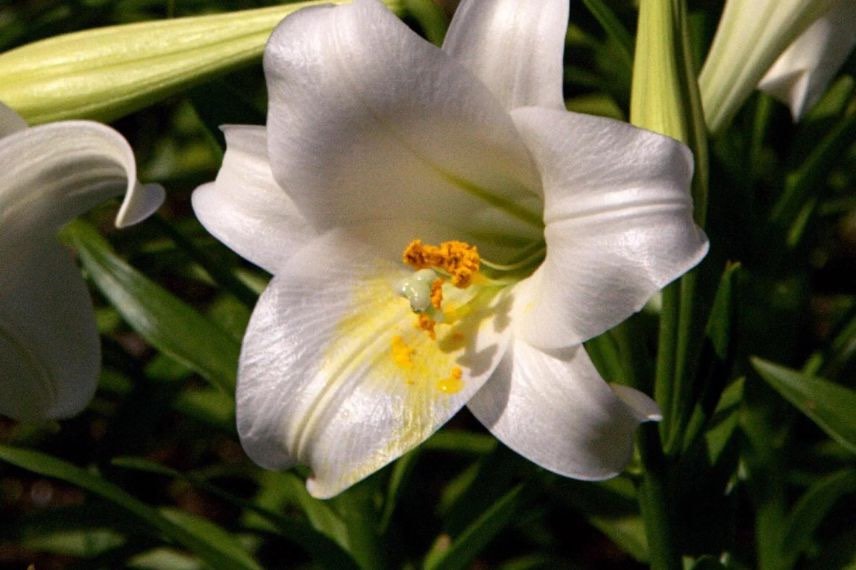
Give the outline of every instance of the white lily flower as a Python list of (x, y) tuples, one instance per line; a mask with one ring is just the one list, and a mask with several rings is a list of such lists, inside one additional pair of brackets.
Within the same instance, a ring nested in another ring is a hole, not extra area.
[(793, 117), (796, 121), (819, 101), (829, 83), (844, 63), (856, 44), (856, 0), (840, 0), (831, 10), (817, 20), (790, 45), (767, 72), (758, 85), (759, 89), (789, 105)]
[(854, 0), (727, 0), (715, 36), (699, 76), (699, 85), (706, 121), (711, 132), (717, 133), (730, 121), (773, 64), (792, 42), (815, 21), (826, 13), (838, 2), (852, 3)]
[(562, 54), (568, 14), (568, 1), (465, 0), (459, 7), (441, 50), (419, 38), (376, 0), (358, 0), (349, 6), (306, 9), (285, 19), (270, 38), (264, 57), (270, 105), (267, 127), (226, 126), (228, 150), (216, 181), (196, 189), (192, 200), (197, 215), (215, 236), (274, 276), (255, 309), (243, 343), (237, 398), (238, 427), (244, 449), (258, 464), (283, 469), (300, 462), (311, 467), (308, 489), (316, 497), (331, 497), (425, 440), (465, 404), (507, 446), (549, 470), (581, 479), (603, 479), (619, 473), (632, 455), (632, 433), (641, 421), (660, 418), (656, 404), (640, 392), (603, 382), (580, 344), (637, 312), (654, 293), (697, 263), (707, 251), (707, 239), (692, 220), (689, 191), (693, 160), (687, 148), (674, 140), (620, 122), (567, 112), (562, 98)]
[(56, 240), (56, 231), (69, 220), (110, 197), (126, 193), (115, 223), (120, 227), (136, 223), (154, 211), (163, 200), (163, 189), (157, 185), (143, 186), (137, 183), (133, 153), (124, 138), (110, 127), (87, 121), (68, 121), (28, 128), (24, 120), (0, 103), (0, 293), (0, 414), (24, 421), (65, 418), (84, 409), (96, 389), (100, 362), (100, 348), (91, 299), (72, 257)]

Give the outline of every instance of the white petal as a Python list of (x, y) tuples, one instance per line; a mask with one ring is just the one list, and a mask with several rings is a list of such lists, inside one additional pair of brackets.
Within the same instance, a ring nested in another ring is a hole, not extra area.
[[(437, 325), (437, 341), (418, 328), (408, 302), (395, 293), (398, 280), (409, 273), (399, 262), (381, 259), (357, 235), (335, 232), (317, 239), (294, 255), (277, 273), (255, 309), (245, 337), (240, 362), (237, 402), (238, 428), (244, 448), (253, 460), (267, 468), (286, 468), (295, 463), (307, 464), (313, 472), (307, 487), (315, 497), (330, 497), (375, 471), (425, 439), (456, 412), (484, 382), (501, 358), (508, 332), (507, 317), (508, 307), (501, 294), (494, 297), (498, 307), (476, 302), (473, 314), (453, 325)], [(449, 380), (456, 366), (462, 370), (461, 384)]]
[(25, 129), (27, 126), (26, 122), (12, 110), (1, 102), (0, 103), (0, 139), (15, 132)]
[(0, 332), (0, 413), (21, 421), (64, 418), (81, 411), (91, 399), (96, 387), (100, 362), (100, 348), (91, 301), (70, 252), (59, 246), (52, 237), (5, 236), (0, 239)]
[(643, 394), (622, 386), (622, 394), (638, 405), (631, 408), (601, 379), (582, 346), (573, 347), (554, 357), (516, 338), (494, 374), (468, 405), (477, 418), (499, 439), (510, 448), (546, 469), (562, 475), (585, 480), (597, 480), (611, 477), (621, 472), (631, 458), (633, 433), (640, 422), (658, 417), (646, 414), (640, 418), (639, 408), (656, 411), (656, 404)]
[(274, 181), (267, 155), (267, 141), (264, 127), (242, 126), (226, 126), (224, 130), (227, 146), (222, 166), (215, 181), (196, 189), (191, 198), (196, 215), (209, 232), (242, 256), (272, 273), (316, 234), (281, 187)]
[(272, 36), (264, 53), (270, 103), (268, 121), (269, 154), (275, 179), (291, 195), (301, 212), (317, 227), (326, 229), (364, 222), (416, 218), (458, 228), (458, 239), (500, 231), (511, 239), (540, 240), (541, 228), (537, 174), (507, 112), (480, 81), (439, 49), (420, 39), (376, 0), (358, 0), (350, 5), (305, 9), (285, 19)]
[(777, 60), (759, 83), (758, 88), (789, 105), (794, 119), (797, 120), (820, 99), (830, 81), (841, 67), (856, 44), (856, 3), (852, 0), (841, 0), (826, 14), (817, 20), (791, 44)]
[(121, 135), (107, 126), (87, 121), (66, 121), (29, 128), (0, 139), (0, 203), (4, 224), (13, 223), (18, 227), (51, 227), (53, 231), (76, 216), (109, 198), (125, 192), (125, 198), (116, 219), (117, 226), (123, 227), (137, 222), (151, 214), (163, 201), (163, 189), (156, 185), (140, 185), (136, 179), (136, 168), (132, 150)]
[(706, 237), (693, 221), (689, 189), (692, 172), (692, 158), (687, 148), (673, 139), (604, 118), (531, 108), (515, 110), (512, 114), (541, 171), (544, 185), (547, 256), (541, 267), (522, 284), (515, 323), (516, 330), (535, 346), (549, 350), (578, 344), (610, 328), (640, 309), (657, 291), (698, 263), (709, 248)]
[(105, 126), (89, 122), (65, 122), (18, 130), (0, 139), (0, 322), (0, 413), (24, 420), (66, 417), (81, 410), (95, 391), (100, 360), (98, 338), (91, 302), (79, 273), (68, 252), (59, 246), (54, 235), (57, 229), (75, 216), (107, 198), (127, 191), (117, 223), (132, 222), (147, 214), (160, 203), (164, 191), (158, 186), (143, 187), (136, 182), (133, 154), (122, 136)]
[(443, 49), (463, 64), (486, 84), (508, 110), (529, 105), (564, 110), (563, 85), (563, 53), (568, 21), (568, 0), (540, 0), (536, 2), (521, 2), (517, 0), (464, 0), (457, 8), (444, 42)]

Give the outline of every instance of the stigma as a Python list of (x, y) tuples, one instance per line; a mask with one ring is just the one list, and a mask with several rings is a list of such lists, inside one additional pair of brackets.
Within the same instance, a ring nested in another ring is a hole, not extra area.
[(427, 332), (432, 339), (436, 338), (435, 325), (444, 321), (444, 314), (442, 309), (443, 297), (443, 286), (447, 280), (454, 286), (461, 289), (466, 288), (471, 284), (480, 267), (480, 258), (476, 247), (461, 241), (451, 241), (443, 242), (436, 246), (427, 244), (417, 239), (409, 243), (402, 254), (403, 262), (417, 270), (411, 275), (400, 282), (397, 288), (399, 295), (407, 299), (413, 312), (417, 314), (417, 327)]

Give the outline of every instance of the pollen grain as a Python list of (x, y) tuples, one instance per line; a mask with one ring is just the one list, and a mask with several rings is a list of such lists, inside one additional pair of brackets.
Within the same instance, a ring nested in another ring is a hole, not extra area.
[(437, 246), (426, 244), (417, 239), (412, 241), (405, 249), (402, 256), (405, 263), (417, 269), (430, 268), (441, 269), (450, 275), (451, 284), (459, 288), (465, 288), (470, 284), (473, 277), (478, 271), (480, 266), (480, 258), (476, 247), (461, 241), (446, 241)]
[(452, 368), (449, 377), (441, 380), (437, 383), (437, 389), (442, 392), (448, 394), (453, 394), (458, 392), (463, 388), (462, 373), (462, 369), (457, 366)]

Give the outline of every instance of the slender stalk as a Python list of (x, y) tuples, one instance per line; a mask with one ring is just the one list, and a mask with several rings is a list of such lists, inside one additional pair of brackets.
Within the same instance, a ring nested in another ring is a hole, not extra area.
[(676, 418), (673, 413), (677, 406), (674, 377), (676, 357), (678, 323), (680, 315), (680, 300), (681, 296), (680, 283), (674, 283), (662, 290), (662, 304), (659, 325), (657, 359), (654, 386), (654, 397), (664, 414), (664, 419), (660, 423), (660, 434), (662, 439), (665, 443), (671, 439)]
[(643, 425), (639, 432), (638, 439), (640, 452), (644, 469), (644, 474), (638, 490), (638, 500), (645, 525), (651, 568), (655, 570), (673, 570), (681, 568), (681, 560), (675, 542), (676, 533), (673, 524), (674, 518), (667, 483), (667, 461), (662, 452), (660, 437), (656, 428), (651, 425)]

